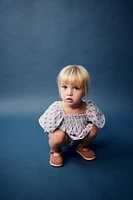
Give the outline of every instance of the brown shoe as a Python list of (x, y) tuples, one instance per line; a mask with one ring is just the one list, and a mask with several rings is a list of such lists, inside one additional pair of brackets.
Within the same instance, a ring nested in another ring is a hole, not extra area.
[(86, 147), (81, 146), (77, 146), (76, 151), (86, 160), (91, 160), (95, 159), (96, 156), (94, 152), (90, 149)]
[(63, 165), (63, 161), (62, 152), (56, 152), (53, 150), (51, 150), (50, 153), (50, 163), (53, 167), (54, 166), (58, 167)]

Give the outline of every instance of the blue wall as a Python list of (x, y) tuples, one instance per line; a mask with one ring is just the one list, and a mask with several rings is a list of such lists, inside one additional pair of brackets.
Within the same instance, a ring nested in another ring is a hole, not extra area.
[(42, 111), (51, 103), (59, 98), (56, 82), (56, 78), (59, 71), (65, 66), (69, 64), (77, 64), (84, 65), (90, 73), (91, 79), (91, 90), (87, 98), (94, 100), (103, 110), (108, 112), (111, 106), (120, 110), (122, 105), (128, 104), (128, 110), (132, 108), (130, 103), (133, 98), (133, 86), (132, 82), (133, 76), (133, 47), (133, 0), (123, 0), (117, 1), (104, 0), (100, 1), (96, 0), (50, 0), (25, 0), (21, 1), (15, 0), (1, 0), (0, 3), (0, 88), (0, 105), (1, 113), (8, 112), (31, 112)]
[[(51, 199), (66, 200), (70, 199), (79, 200), (83, 199), (102, 200), (132, 200), (132, 196), (133, 181), (131, 176), (133, 168), (133, 136), (132, 132), (133, 94), (133, 0), (0, 0), (0, 129), (0, 200), (43, 200)], [(60, 70), (68, 64), (79, 64), (85, 66), (90, 73), (91, 79), (91, 90), (86, 98), (93, 100), (104, 113), (106, 118), (106, 124), (92, 145), (97, 156), (96, 161), (87, 163), (73, 151), (63, 152), (65, 159), (65, 163), (63, 167), (59, 169), (52, 168), (49, 164), (49, 146), (47, 140), (47, 136), (38, 124), (38, 119), (44, 110), (54, 101), (60, 99), (58, 93), (56, 78)]]

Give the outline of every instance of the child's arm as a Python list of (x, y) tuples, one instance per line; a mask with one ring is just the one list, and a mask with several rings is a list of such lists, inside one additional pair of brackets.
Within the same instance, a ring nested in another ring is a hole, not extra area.
[(87, 113), (89, 120), (90, 122), (91, 120), (92, 124), (93, 124), (99, 128), (102, 128), (105, 124), (105, 117), (101, 110), (96, 106), (94, 102), (90, 101), (89, 102), (87, 107), (88, 109), (87, 108)]

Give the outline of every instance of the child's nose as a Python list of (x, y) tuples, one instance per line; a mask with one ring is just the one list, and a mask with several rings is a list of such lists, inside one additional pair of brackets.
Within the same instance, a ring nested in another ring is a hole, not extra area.
[(68, 89), (67, 91), (67, 95), (72, 95), (72, 89)]

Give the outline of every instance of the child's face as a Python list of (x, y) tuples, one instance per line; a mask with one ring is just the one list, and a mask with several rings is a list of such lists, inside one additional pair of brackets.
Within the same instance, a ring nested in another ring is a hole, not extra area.
[(81, 102), (81, 100), (84, 95), (83, 96), (84, 92), (82, 86), (78, 83), (72, 84), (68, 84), (64, 83), (66, 84), (61, 84), (60, 89), (60, 95), (62, 100), (66, 103), (72, 106), (73, 106)]

